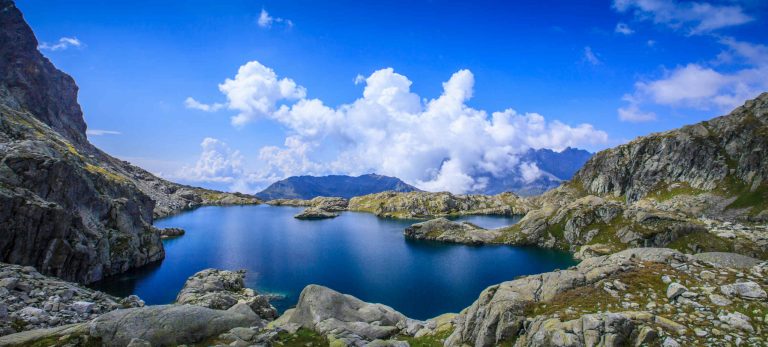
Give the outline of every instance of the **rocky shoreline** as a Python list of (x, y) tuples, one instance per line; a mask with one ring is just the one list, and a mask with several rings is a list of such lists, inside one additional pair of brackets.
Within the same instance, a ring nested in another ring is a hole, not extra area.
[[(523, 277), (486, 288), (474, 303), (457, 314), (447, 314), (424, 321), (411, 319), (385, 305), (368, 303), (325, 287), (310, 284), (303, 290), (296, 306), (278, 317), (266, 297), (242, 286), (244, 273), (210, 269), (199, 272), (188, 279), (175, 304), (143, 307), (137, 297), (122, 303), (102, 293), (83, 289), (62, 304), (74, 319), (63, 320), (50, 328), (26, 331), (0, 337), (0, 346), (39, 345), (51, 340), (56, 345), (155, 346), (190, 344), (245, 346), (309, 346), (313, 345), (348, 346), (595, 346), (653, 345), (674, 346), (700, 345), (705, 346), (758, 346), (768, 343), (768, 261), (733, 262), (731, 253), (717, 253), (694, 256), (663, 248), (638, 248), (590, 258), (572, 268)], [(40, 281), (67, 286), (65, 282), (43, 276), (30, 269), (12, 265), (3, 265), (4, 279), (14, 277), (27, 281)], [(30, 314), (38, 303), (32, 302), (25, 308), (12, 304), (9, 316), (35, 321)], [(34, 284), (54, 294), (46, 300), (58, 298), (61, 290), (53, 284)], [(90, 306), (77, 302), (82, 296), (101, 299)], [(87, 306), (91, 309), (88, 315), (80, 313)], [(51, 308), (44, 305), (43, 313)], [(719, 265), (724, 262), (735, 267)], [(35, 328), (49, 323), (38, 323)]]

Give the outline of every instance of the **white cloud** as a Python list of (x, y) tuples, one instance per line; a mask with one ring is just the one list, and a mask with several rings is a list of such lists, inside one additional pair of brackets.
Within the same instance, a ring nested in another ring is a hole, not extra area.
[[(660, 105), (701, 109), (716, 109), (720, 111), (727, 111), (758, 95), (768, 89), (768, 46), (745, 42), (726, 37), (718, 40), (726, 49), (719, 54), (714, 66), (698, 63), (692, 63), (664, 71), (662, 78), (636, 82), (634, 92), (624, 98), (630, 104), (626, 107), (619, 109), (619, 116), (623, 120), (652, 119), (649, 113), (641, 112), (638, 105), (645, 103), (652, 103)], [(737, 59), (743, 64), (738, 68), (720, 65), (732, 63)]]
[(187, 97), (184, 102), (186, 108), (190, 109), (194, 109), (206, 112), (215, 112), (225, 107), (226, 105), (219, 103), (210, 104), (206, 104), (202, 103), (191, 97)]
[(597, 65), (601, 64), (601, 61), (589, 46), (588, 46), (584, 48), (584, 60), (593, 65)]
[(523, 162), (519, 166), (520, 171), (523, 179), (527, 184), (534, 181), (540, 177), (544, 175), (544, 172), (539, 169), (536, 163)]
[(636, 18), (642, 20), (650, 20), (657, 24), (662, 24), (675, 29), (684, 29), (690, 34), (701, 34), (727, 27), (740, 25), (752, 21), (753, 18), (744, 13), (743, 9), (737, 5), (714, 5), (704, 2), (687, 2), (664, 0), (614, 0), (613, 7), (620, 12), (633, 12)]
[(629, 27), (626, 23), (618, 22), (615, 28), (615, 32), (618, 33), (625, 35), (630, 35), (634, 33), (634, 30)]
[(201, 142), (202, 152), (194, 167), (185, 166), (171, 177), (184, 180), (203, 182), (214, 182), (233, 183), (242, 179), (244, 175), (243, 166), (243, 157), (239, 151), (231, 149), (226, 143), (214, 138), (207, 137)]
[[(607, 134), (588, 124), (572, 126), (556, 121), (547, 121), (537, 113), (518, 113), (512, 109), (490, 113), (465, 105), (473, 95), (474, 75), (468, 70), (457, 71), (443, 85), (443, 94), (431, 100), (423, 99), (410, 90), (412, 82), (405, 76), (397, 73), (391, 68), (381, 69), (359, 80), (366, 84), (361, 97), (350, 103), (334, 107), (327, 106), (320, 99), (307, 99), (305, 90), (288, 79), (279, 80), (273, 71), (256, 62), (249, 62), (241, 68), (234, 80), (227, 80), (220, 88), (230, 101), (229, 108), (246, 115), (256, 114), (277, 121), (289, 131), (283, 146), (270, 146), (260, 149), (259, 162), (264, 166), (244, 176), (251, 182), (302, 174), (320, 175), (333, 173), (358, 174), (372, 172), (399, 177), (426, 190), (446, 190), (459, 193), (481, 188), (488, 179), (475, 178), (484, 175), (503, 175), (520, 170), (519, 155), (529, 148), (553, 148), (601, 146), (607, 142)], [(287, 88), (277, 88), (281, 80)], [(276, 100), (284, 103), (276, 107)], [(252, 116), (237, 116), (246, 119)]]
[(61, 37), (56, 43), (52, 44), (45, 43), (45, 42), (38, 45), (38, 49), (42, 50), (46, 50), (55, 51), (64, 50), (71, 47), (79, 48), (83, 47), (83, 43), (78, 39), (74, 37)]
[(640, 110), (638, 103), (636, 99), (630, 95), (626, 95), (622, 98), (629, 103), (627, 106), (618, 109), (619, 118), (621, 121), (632, 122), (644, 122), (656, 120), (656, 114), (652, 112), (645, 112)]
[(260, 116), (267, 116), (273, 113), (278, 102), (302, 99), (306, 96), (306, 90), (302, 87), (297, 85), (293, 80), (286, 78), (279, 79), (273, 70), (256, 61), (252, 61), (240, 67), (234, 79), (228, 79), (219, 86), (220, 91), (225, 94), (228, 100), (228, 109), (238, 110), (239, 114), (231, 118), (232, 125), (241, 126)]
[(109, 130), (95, 129), (87, 129), (86, 132), (87, 135), (92, 136), (113, 135), (119, 135), (122, 133), (118, 131)]
[(257, 18), (257, 23), (260, 27), (265, 28), (271, 28), (273, 24), (277, 23), (282, 24), (289, 28), (293, 27), (293, 22), (288, 19), (277, 17), (273, 17), (263, 8), (260, 13), (258, 20)]

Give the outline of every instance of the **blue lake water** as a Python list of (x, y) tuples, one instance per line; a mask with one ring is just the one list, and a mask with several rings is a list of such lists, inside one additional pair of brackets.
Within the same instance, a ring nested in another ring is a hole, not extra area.
[[(186, 230), (186, 235), (164, 241), (166, 257), (162, 262), (96, 283), (96, 288), (121, 296), (136, 294), (149, 304), (171, 303), (189, 276), (205, 268), (247, 269), (246, 285), (259, 291), (284, 295), (285, 299), (273, 301), (280, 312), (295, 305), (301, 290), (308, 284), (320, 284), (367, 301), (386, 304), (413, 318), (424, 319), (448, 312), (457, 312), (472, 303), (484, 288), (519, 276), (566, 268), (575, 263), (571, 256), (564, 252), (532, 248), (501, 246), (484, 246), (478, 247), (406, 240), (403, 236), (403, 229), (419, 220), (383, 219), (367, 213), (345, 212), (335, 219), (305, 221), (293, 218), (302, 208), (259, 206), (205, 207), (156, 221), (158, 227), (179, 227)], [(487, 228), (495, 228), (516, 223), (517, 217), (479, 216), (457, 217)]]

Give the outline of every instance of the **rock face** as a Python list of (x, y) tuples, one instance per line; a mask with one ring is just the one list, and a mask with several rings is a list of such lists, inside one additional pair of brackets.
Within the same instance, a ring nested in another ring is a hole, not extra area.
[[(691, 257), (669, 249), (643, 248), (623, 251), (610, 255), (590, 258), (570, 269), (530, 276), (492, 286), (481, 293), (477, 301), (454, 318), (456, 328), (446, 341), (445, 346), (493, 346), (514, 342), (514, 346), (595, 346), (656, 345), (676, 343), (680, 345), (723, 345), (729, 340), (756, 346), (766, 342), (766, 331), (754, 335), (753, 325), (763, 321), (768, 305), (765, 300), (759, 301), (765, 285), (756, 284), (766, 278), (765, 265), (755, 266), (747, 273), (698, 261)], [(746, 277), (750, 281), (726, 285), (724, 293), (737, 302), (723, 308), (724, 297), (713, 293), (718, 284), (733, 281), (738, 276)], [(751, 318), (741, 312), (750, 311)]]
[(37, 40), (12, 1), (0, 0), (0, 135), (0, 261), (33, 266), (43, 273), (78, 282), (87, 283), (162, 259), (164, 252), (157, 229), (152, 226), (153, 218), (208, 203), (258, 203), (254, 197), (216, 192), (174, 184), (155, 177), (143, 170), (111, 157), (87, 142), (82, 112), (77, 102), (77, 87), (71, 77), (56, 69), (37, 49)]
[(263, 200), (288, 199), (311, 199), (321, 196), (338, 196), (348, 199), (353, 197), (386, 191), (408, 192), (413, 191), (418, 191), (418, 189), (405, 183), (398, 178), (372, 174), (368, 174), (355, 177), (342, 175), (334, 175), (318, 177), (312, 176), (296, 176), (287, 178), (274, 183), (255, 195)]
[(134, 296), (124, 299), (113, 297), (109, 295), (54, 278), (44, 276), (37, 272), (34, 268), (0, 263), (0, 336), (28, 330), (55, 327), (76, 323), (86, 322), (104, 313), (120, 308), (140, 307), (144, 305), (143, 301)]
[(495, 196), (477, 195), (456, 195), (446, 192), (437, 193), (421, 192), (398, 193), (394, 192), (385, 192), (352, 198), (349, 203), (348, 210), (373, 213), (378, 216), (392, 218), (416, 218), (435, 217), (451, 215), (486, 214), (504, 215), (525, 214), (531, 207), (525, 200), (511, 193), (503, 193)]
[(403, 315), (389, 307), (379, 304), (369, 304), (349, 295), (342, 294), (325, 287), (314, 285), (309, 285), (302, 291), (296, 308), (286, 313), (285, 317), (280, 319), (318, 332), (323, 335), (331, 335), (330, 339), (342, 340), (347, 345), (360, 345), (365, 341), (390, 338), (407, 329), (409, 320)]
[(277, 317), (277, 310), (270, 305), (268, 297), (257, 293), (253, 290), (244, 286), (245, 270), (237, 271), (237, 272), (213, 269), (205, 269), (188, 278), (177, 297), (177, 304), (190, 304), (220, 310), (227, 310), (239, 303), (247, 304), (261, 319), (272, 320)]
[[(678, 129), (639, 138), (627, 144), (601, 152), (592, 157), (574, 177), (574, 183), (586, 190), (589, 194), (621, 197), (628, 202), (638, 201), (662, 187), (667, 187), (672, 184), (683, 184), (693, 190), (711, 191), (720, 188), (725, 192), (743, 199), (754, 195), (753, 200), (765, 199), (768, 176), (768, 108), (768, 92), (735, 109), (728, 115)], [(756, 216), (766, 207), (764, 201), (745, 201), (736, 207), (749, 207)]]
[(410, 239), (427, 240), (466, 244), (480, 244), (497, 242), (502, 233), (496, 230), (487, 230), (466, 222), (453, 222), (444, 218), (439, 218), (428, 221), (414, 224), (408, 227), (404, 231), (405, 237)]

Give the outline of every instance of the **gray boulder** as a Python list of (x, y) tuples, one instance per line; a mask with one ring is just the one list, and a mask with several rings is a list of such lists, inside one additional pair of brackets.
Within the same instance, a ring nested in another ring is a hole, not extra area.
[(231, 271), (212, 269), (205, 269), (188, 278), (177, 297), (177, 304), (190, 304), (214, 309), (223, 310), (229, 309), (239, 303), (245, 303), (261, 318), (271, 320), (277, 317), (277, 311), (269, 302), (268, 297), (260, 295), (253, 290), (244, 286), (245, 270)]
[(388, 306), (377, 304), (366, 303), (352, 296), (343, 294), (319, 285), (309, 285), (302, 290), (297, 307), (289, 312), (285, 320), (289, 323), (294, 323), (322, 334), (334, 336), (339, 339), (372, 341), (378, 339), (386, 339), (399, 333), (407, 327), (408, 318)]
[(247, 327), (259, 322), (250, 317), (229, 311), (215, 310), (203, 307), (191, 305), (162, 305), (112, 311), (99, 317), (88, 324), (89, 336), (99, 338), (105, 346), (126, 346), (134, 339), (141, 339), (155, 346), (166, 346), (195, 343), (220, 334), (236, 327)]

